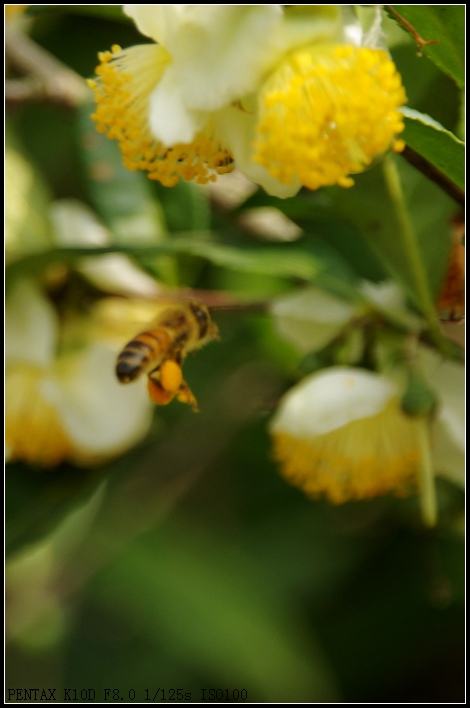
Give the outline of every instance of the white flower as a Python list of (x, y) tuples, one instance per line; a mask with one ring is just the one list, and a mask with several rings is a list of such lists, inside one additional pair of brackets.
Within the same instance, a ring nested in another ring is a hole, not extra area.
[(417, 431), (418, 422), (410, 419), (401, 411), (398, 392), (392, 382), (377, 374), (365, 370), (343, 367), (334, 367), (308, 377), (288, 392), (282, 400), (269, 428), (274, 440), (274, 453), (286, 478), (312, 496), (324, 495), (335, 504), (354, 499), (364, 499), (389, 492), (404, 493), (415, 484), (420, 452)]
[(8, 458), (45, 466), (55, 465), (66, 459), (79, 464), (93, 464), (122, 453), (138, 442), (148, 430), (151, 412), (145, 391), (137, 387), (131, 388), (121, 387), (114, 376), (115, 351), (103, 342), (93, 341), (79, 350), (58, 354), (59, 324), (56, 313), (39, 288), (29, 281), (22, 281), (15, 285), (7, 300), (6, 315), (6, 445)]
[(124, 11), (134, 19), (140, 32), (150, 37), (167, 50), (172, 60), (162, 78), (153, 91), (150, 100), (150, 123), (154, 136), (168, 146), (181, 142), (190, 143), (207, 121), (209, 112), (216, 110), (253, 91), (260, 77), (273, 61), (274, 48), (272, 37), (278, 33), (283, 15), (281, 5), (235, 5), (231, 6), (211, 5), (124, 5)]
[(124, 5), (125, 12), (133, 18), (141, 32), (158, 43), (122, 49), (116, 46), (101, 55), (97, 81), (89, 82), (98, 105), (94, 118), (99, 130), (118, 140), (127, 168), (146, 170), (150, 178), (172, 187), (180, 178), (205, 183), (232, 169), (234, 161), (244, 174), (273, 194), (284, 198), (296, 193), (302, 185), (314, 189), (329, 184), (352, 185), (349, 174), (366, 169), (374, 157), (398, 142), (394, 138), (404, 128), (399, 109), (406, 99), (399, 76), (385, 51), (358, 46), (364, 38), (358, 24), (349, 22), (339, 6), (221, 5)]
[[(400, 403), (403, 392), (395, 381), (373, 372), (351, 367), (334, 367), (306, 377), (284, 396), (270, 425), (274, 448), (274, 454), (286, 479), (312, 497), (324, 496), (334, 503), (340, 503), (350, 500), (365, 499), (388, 493), (405, 494), (418, 489), (427, 497), (423, 505), (423, 512), (431, 525), (435, 519), (435, 506), (433, 490), (428, 484), (431, 475), (429, 449), (434, 454), (435, 472), (440, 472), (441, 449), (439, 445), (433, 448), (433, 425), (425, 418), (413, 418), (403, 413)], [(436, 426), (446, 421), (454, 432), (454, 439), (447, 437), (449, 448), (457, 452), (459, 447), (456, 437), (456, 423), (449, 400), (441, 399)], [(456, 454), (448, 459), (448, 467), (460, 462)]]
[(271, 311), (278, 331), (280, 335), (299, 349), (303, 353), (320, 349), (338, 335), (355, 314), (355, 309), (353, 305), (316, 288), (310, 287), (283, 296), (275, 300), (271, 306)]
[(463, 487), (465, 483), (465, 443), (466, 437), (465, 414), (465, 369), (464, 365), (454, 361), (444, 360), (430, 349), (421, 347), (419, 351), (419, 358), (420, 368), (428, 382), (434, 389), (438, 397), (439, 402), (432, 430), (432, 441), (434, 456), (434, 464), (437, 474), (450, 480)]
[[(76, 268), (85, 275), (90, 282), (102, 290), (115, 294), (126, 295), (139, 295), (143, 297), (154, 297), (160, 293), (160, 288), (155, 280), (141, 270), (126, 255), (115, 253), (80, 258)], [(65, 199), (51, 203), (50, 214), (54, 230), (54, 240), (57, 245), (66, 247), (107, 246), (111, 244), (111, 235), (97, 219), (95, 215), (87, 206), (76, 200)]]
[(353, 322), (355, 318), (360, 318), (374, 313), (404, 327), (409, 331), (418, 331), (420, 327), (420, 319), (407, 309), (404, 293), (394, 281), (384, 281), (379, 284), (364, 280), (359, 284), (356, 302), (350, 302), (314, 287), (307, 287), (277, 298), (270, 307), (279, 334), (304, 353), (321, 349), (341, 333), (348, 324)]

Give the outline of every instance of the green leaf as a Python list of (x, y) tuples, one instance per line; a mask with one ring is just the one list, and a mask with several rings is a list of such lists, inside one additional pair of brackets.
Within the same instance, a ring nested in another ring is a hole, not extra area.
[(242, 272), (294, 279), (317, 284), (347, 299), (355, 298), (353, 284), (356, 278), (345, 262), (321, 241), (305, 239), (305, 243), (289, 244), (280, 244), (268, 247), (252, 246), (236, 247), (203, 239), (214, 237), (213, 233), (192, 233), (187, 237), (179, 236), (159, 245), (151, 246), (117, 246), (94, 248), (67, 248), (55, 249), (25, 258), (8, 266), (6, 273), (7, 287), (18, 277), (40, 272), (49, 264), (57, 261), (66, 264), (73, 264), (76, 260), (85, 256), (97, 256), (110, 253), (124, 253), (140, 260), (154, 256), (187, 256), (204, 259), (217, 266)]
[(90, 196), (97, 211), (111, 230), (118, 244), (133, 243), (137, 245), (158, 243), (166, 238), (166, 229), (162, 210), (144, 174), (131, 172), (123, 166), (121, 153), (116, 143), (97, 132), (96, 127), (91, 118), (94, 108), (93, 103), (88, 103), (80, 108), (77, 121), (82, 149), (82, 158), (89, 185)]
[(311, 631), (307, 642), (294, 614), (286, 605), (278, 586), (269, 583), (249, 556), (213, 537), (188, 528), (174, 528), (160, 530), (154, 544), (137, 543), (104, 572), (95, 587), (95, 598), (122, 617), (153, 646), (164, 647), (182, 663), (194, 668), (203, 675), (210, 676), (217, 685), (233, 685), (234, 675), (248, 692), (248, 696), (264, 702), (277, 701), (334, 701), (338, 698), (328, 665)]
[(405, 130), (403, 134), (404, 141), (414, 150), (427, 160), (463, 190), (465, 186), (465, 144), (431, 117), (416, 110), (405, 108), (403, 112), (405, 117)]
[[(168, 237), (163, 210), (150, 182), (142, 172), (131, 172), (123, 166), (121, 153), (115, 141), (110, 140), (98, 132), (91, 118), (94, 108), (93, 103), (87, 103), (78, 110), (77, 122), (82, 146), (81, 154), (89, 186), (90, 195), (95, 208), (109, 228), (117, 244), (135, 243), (137, 245), (162, 243)], [(178, 279), (175, 264), (171, 259), (161, 258), (156, 261), (151, 260), (144, 264), (158, 277), (170, 285), (177, 285)]]
[(103, 479), (102, 473), (75, 468), (68, 465), (62, 465), (52, 470), (42, 469), (18, 463), (6, 464), (5, 488), (6, 550), (7, 554), (13, 553), (51, 533), (63, 519), (81, 503), (90, 497)]
[[(390, 274), (401, 282), (416, 304), (421, 301), (417, 290), (415, 274), (404, 242), (400, 235), (401, 227), (381, 169), (377, 166), (355, 177), (355, 186), (348, 190), (330, 190), (334, 196), (337, 212), (356, 226), (362, 237), (378, 257)], [(433, 297), (437, 295), (448, 260), (451, 239), (450, 218), (455, 209), (454, 203), (433, 183), (422, 178), (420, 174), (403, 161), (399, 163), (400, 172), (409, 212), (416, 232), (418, 248), (429, 290)]]
[[(463, 88), (465, 81), (465, 5), (400, 5), (391, 7), (409, 23), (425, 41), (438, 40), (435, 44), (423, 45), (422, 52), (443, 71), (454, 79), (459, 87)], [(389, 11), (390, 16), (402, 25), (397, 17)]]

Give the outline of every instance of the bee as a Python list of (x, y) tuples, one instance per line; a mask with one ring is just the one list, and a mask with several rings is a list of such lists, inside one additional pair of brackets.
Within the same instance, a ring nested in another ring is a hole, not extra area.
[(197, 411), (197, 402), (187, 383), (183, 379), (182, 364), (187, 354), (200, 348), (210, 341), (218, 338), (218, 329), (211, 319), (208, 309), (201, 301), (191, 300), (164, 307), (150, 328), (140, 333), (129, 341), (118, 356), (116, 364), (116, 376), (121, 383), (129, 383), (146, 373), (149, 397), (156, 405), (165, 405), (175, 398), (192, 406)]

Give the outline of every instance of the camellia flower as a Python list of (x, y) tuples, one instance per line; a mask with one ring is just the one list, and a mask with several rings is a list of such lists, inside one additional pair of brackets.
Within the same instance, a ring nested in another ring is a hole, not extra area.
[(420, 327), (420, 319), (408, 310), (403, 290), (394, 281), (385, 281), (378, 283), (364, 280), (358, 285), (357, 302), (349, 302), (313, 286), (302, 288), (276, 298), (270, 308), (277, 329), (280, 335), (303, 353), (319, 350), (330, 342), (357, 319), (372, 314), (382, 317), (407, 327), (409, 331), (418, 331)]
[[(123, 254), (114, 253), (97, 256), (90, 256), (80, 259), (76, 267), (88, 280), (103, 291), (128, 296), (156, 297), (159, 293), (160, 288), (153, 278), (148, 275)], [(99, 221), (95, 215), (85, 204), (73, 199), (62, 199), (52, 203), (50, 207), (50, 216), (54, 229), (54, 244), (64, 247), (96, 247), (107, 246), (112, 243), (111, 235)]]
[(98, 107), (94, 116), (98, 129), (119, 142), (127, 168), (146, 170), (150, 178), (172, 187), (180, 178), (205, 183), (236, 167), (271, 194), (282, 197), (292, 196), (303, 186), (313, 189), (330, 185), (350, 186), (354, 183), (350, 175), (365, 170), (375, 157), (391, 147), (400, 151), (404, 143), (395, 137), (404, 129), (400, 108), (407, 99), (394, 64), (385, 50), (368, 46), (357, 22), (346, 21), (347, 7), (325, 6), (237, 5), (233, 6), (181, 5), (124, 5), (124, 11), (134, 19), (140, 32), (157, 42), (123, 50), (117, 46), (101, 54), (96, 80), (90, 81)]
[[(429, 525), (435, 522), (435, 505), (433, 488), (429, 488), (432, 436), (427, 417), (412, 417), (404, 413), (401, 407), (401, 392), (395, 381), (377, 373), (357, 368), (345, 367), (333, 367), (307, 377), (285, 395), (270, 425), (274, 448), (274, 454), (286, 479), (312, 497), (324, 496), (334, 503), (365, 499), (388, 493), (403, 495), (419, 489), (431, 499), (430, 504), (422, 506)], [(439, 435), (446, 437), (442, 422), (453, 420), (448, 401), (441, 402), (439, 417), (441, 424)], [(447, 446), (455, 447), (455, 433), (451, 434), (448, 427)]]
[(5, 423), (7, 458), (45, 466), (52, 466), (66, 460), (85, 465), (103, 461), (122, 453), (138, 442), (146, 433), (150, 424), (151, 410), (144, 391), (139, 388), (128, 389), (120, 386), (113, 373), (116, 352), (106, 343), (95, 340), (69, 352), (58, 353), (59, 326), (57, 314), (41, 290), (30, 281), (21, 281), (13, 287), (7, 299), (6, 314), (6, 378), (5, 383), (6, 417)]
[(5, 16), (7, 20), (10, 20), (24, 13), (24, 12), (30, 5), (5, 5)]

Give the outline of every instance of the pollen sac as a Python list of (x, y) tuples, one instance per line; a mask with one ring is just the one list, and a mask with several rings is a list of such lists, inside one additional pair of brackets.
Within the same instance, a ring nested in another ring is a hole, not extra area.
[(170, 359), (163, 363), (160, 368), (160, 379), (159, 379), (161, 386), (165, 391), (175, 393), (179, 390), (183, 380), (182, 370), (178, 363)]

